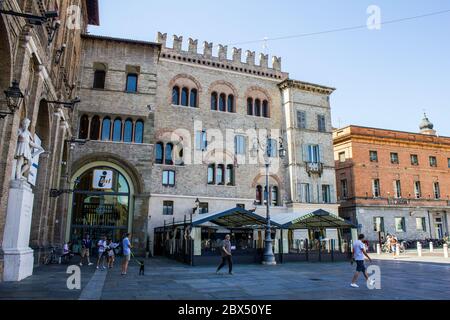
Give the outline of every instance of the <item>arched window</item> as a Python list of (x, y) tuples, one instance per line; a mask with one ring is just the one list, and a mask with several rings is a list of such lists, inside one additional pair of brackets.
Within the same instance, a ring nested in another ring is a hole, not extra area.
[(107, 117), (103, 119), (102, 127), (102, 131), (101, 140), (105, 141), (109, 141), (110, 140), (111, 128), (111, 122), (110, 118)]
[(80, 120), (79, 133), (79, 139), (86, 139), (88, 138), (89, 124), (89, 119), (87, 115), (83, 115)]
[(269, 110), (269, 105), (267, 100), (264, 100), (263, 103), (262, 111), (263, 113), (263, 117), (268, 118), (270, 117)]
[(158, 164), (163, 164), (164, 150), (164, 145), (162, 142), (158, 142), (156, 145), (155, 154), (155, 163)]
[(197, 89), (192, 89), (190, 93), (190, 107), (192, 107), (196, 108), (197, 106)]
[(185, 87), (182, 89), (181, 98), (181, 105), (184, 106), (188, 106), (188, 103), (189, 89)]
[(221, 95), (220, 93), (219, 102), (219, 111), (225, 112), (226, 110), (226, 95), (222, 93)]
[(218, 165), (217, 168), (216, 177), (216, 181), (218, 185), (223, 185), (225, 184), (224, 173), (224, 165)]
[(104, 89), (105, 87), (106, 70), (95, 70), (94, 75), (94, 79), (93, 88), (96, 89)]
[(91, 121), (90, 136), (90, 140), (99, 140), (100, 132), (100, 120), (99, 116), (94, 116)]
[(213, 92), (211, 95), (211, 110), (217, 110), (218, 96), (216, 92)]
[(228, 110), (227, 111), (232, 113), (235, 112), (234, 107), (234, 97), (233, 95), (229, 95), (228, 97), (228, 101), (227, 106)]
[(256, 99), (255, 102), (255, 116), (259, 116), (257, 117), (261, 116), (261, 101), (258, 99)]
[(180, 103), (180, 88), (177, 86), (176, 85), (173, 89), (172, 94), (172, 104), (175, 105), (179, 105)]
[(165, 158), (165, 164), (168, 165), (173, 165), (173, 145), (172, 143), (168, 143), (167, 145), (166, 143)]
[(131, 119), (127, 119), (125, 122), (124, 131), (124, 142), (129, 143), (131, 143), (133, 138), (133, 122)]
[(277, 186), (273, 186), (271, 190), (271, 198), (272, 206), (277, 206), (279, 205), (278, 198), (279, 200), (278, 188)]
[(258, 205), (262, 205), (262, 190), (263, 190), (261, 185), (258, 185), (256, 189), (256, 202)]
[(115, 119), (113, 127), (113, 140), (114, 142), (118, 142), (122, 140), (122, 121), (120, 118), (116, 118), (118, 119)]
[(144, 128), (144, 124), (142, 120), (138, 120), (135, 125), (134, 142), (139, 144), (143, 143)]
[(253, 115), (253, 100), (252, 98), (248, 98), (247, 101), (247, 114), (249, 115)]

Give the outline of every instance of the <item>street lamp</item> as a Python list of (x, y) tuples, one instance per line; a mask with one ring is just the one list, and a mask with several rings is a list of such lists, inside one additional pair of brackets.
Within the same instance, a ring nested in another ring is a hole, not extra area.
[[(258, 155), (260, 151), (264, 152), (264, 157), (266, 172), (266, 183), (264, 195), (265, 202), (266, 208), (266, 223), (265, 242), (265, 246), (262, 264), (267, 265), (276, 265), (276, 260), (273, 251), (273, 247), (271, 233), (270, 203), (269, 200), (269, 170), (271, 163), (270, 158), (274, 155), (273, 151), (274, 145), (271, 138), (270, 134), (266, 137), (266, 142), (262, 142), (256, 137), (251, 153), (254, 155)], [(278, 154), (280, 159), (283, 159), (286, 155), (286, 150), (284, 146), (283, 140), (281, 137), (279, 140)]]
[(11, 112), (8, 112), (0, 111), (0, 119), (4, 119), (7, 115), (14, 114), (15, 112), (20, 106), (23, 100), (24, 96), (20, 89), (19, 85), (17, 81), (13, 81), (11, 87), (4, 91), (6, 97), (7, 105), (10, 111)]

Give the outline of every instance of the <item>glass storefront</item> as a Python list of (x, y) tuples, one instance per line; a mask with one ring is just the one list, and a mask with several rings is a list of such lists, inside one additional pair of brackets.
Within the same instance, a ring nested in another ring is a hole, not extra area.
[(98, 240), (103, 234), (114, 241), (119, 241), (128, 229), (130, 202), (130, 188), (128, 182), (122, 174), (113, 168), (105, 167), (96, 167), (86, 172), (77, 179), (73, 197), (72, 210), (71, 232), (70, 236), (72, 243), (76, 244), (81, 240), (86, 233), (90, 234), (92, 240)]

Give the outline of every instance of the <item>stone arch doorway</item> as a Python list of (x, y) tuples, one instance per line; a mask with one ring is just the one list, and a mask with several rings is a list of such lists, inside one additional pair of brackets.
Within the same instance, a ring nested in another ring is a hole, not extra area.
[(74, 191), (69, 200), (69, 210), (66, 233), (66, 241), (71, 241), (75, 246), (79, 244), (85, 233), (89, 234), (93, 240), (98, 240), (103, 234), (114, 241), (119, 241), (122, 237), (124, 233), (131, 231), (134, 207), (134, 200), (135, 189), (131, 178), (124, 169), (115, 164), (107, 162), (94, 162), (80, 168), (72, 177), (71, 182)]

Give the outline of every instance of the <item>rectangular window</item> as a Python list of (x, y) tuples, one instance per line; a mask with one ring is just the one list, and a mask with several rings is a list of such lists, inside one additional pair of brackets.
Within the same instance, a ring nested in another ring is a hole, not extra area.
[(277, 157), (278, 151), (278, 145), (277, 140), (273, 139), (268, 139), (267, 142), (267, 148), (266, 153), (268, 157), (273, 158)]
[(133, 92), (137, 92), (138, 76), (137, 74), (128, 74), (127, 76), (126, 91), (131, 93)]
[(235, 136), (235, 154), (238, 155), (245, 155), (246, 153), (246, 149), (245, 136), (240, 135), (236, 135), (238, 136)]
[(418, 166), (419, 164), (418, 155), (413, 155), (415, 154), (411, 155), (411, 164), (414, 166)]
[(395, 217), (395, 222), (396, 232), (406, 232), (406, 222), (404, 217), (397, 217), (396, 219)]
[(325, 203), (331, 203), (331, 189), (330, 185), (322, 185), (322, 202)]
[(232, 165), (227, 165), (226, 174), (226, 184), (229, 186), (234, 186), (235, 181), (234, 176), (234, 166)]
[(384, 232), (384, 217), (374, 217), (373, 222), (374, 220), (374, 232)]
[(174, 202), (172, 201), (164, 201), (163, 204), (163, 215), (173, 215), (174, 211)]
[(448, 158), (448, 168), (450, 168), (450, 158)]
[(429, 158), (430, 166), (433, 167), (437, 167), (437, 158), (434, 156), (430, 156)]
[(319, 145), (307, 145), (305, 146), (304, 155), (304, 161), (308, 163), (320, 163), (321, 161), (321, 149)]
[(306, 124), (306, 112), (304, 111), (297, 111), (297, 127), (301, 129), (306, 129), (307, 125)]
[(370, 162), (378, 162), (378, 155), (377, 151), (370, 151)]
[(318, 131), (321, 132), (326, 132), (326, 125), (325, 116), (323, 115), (318, 115)]
[(175, 186), (175, 171), (169, 170), (164, 170), (163, 173), (163, 183), (162, 181), (163, 186), (166, 186), (171, 187)]
[(93, 88), (96, 89), (103, 89), (105, 88), (105, 84), (106, 72), (103, 70), (95, 70), (94, 75), (94, 79)]
[(206, 151), (207, 149), (207, 135), (206, 130), (201, 130), (203, 131), (197, 131), (196, 134), (196, 150), (201, 151)]
[(433, 186), (434, 192), (434, 196), (436, 200), (439, 200), (441, 197), (440, 190), (440, 186), (439, 182), (434, 182)]
[(420, 217), (416, 218), (416, 226), (417, 231), (427, 232), (426, 225), (426, 218), (424, 217)]
[(310, 184), (309, 184), (304, 183), (300, 184), (300, 194), (301, 202), (304, 203), (311, 203), (311, 199)]
[(224, 165), (219, 165), (217, 166), (216, 175), (216, 181), (218, 185), (223, 185), (225, 184), (225, 180)]
[(348, 186), (347, 179), (343, 179), (342, 181), (341, 179), (341, 198), (343, 199), (347, 199), (348, 197)]
[(346, 161), (346, 156), (345, 152), (341, 152), (340, 154), (339, 152), (339, 162), (343, 163), (344, 162)]
[(416, 181), (414, 184), (415, 197), (416, 199), (420, 199), (422, 196), (421, 189), (421, 185), (420, 181)]
[(380, 180), (378, 179), (374, 179), (372, 182), (373, 193), (373, 197), (375, 198), (379, 198), (381, 196), (380, 189)]
[(209, 204), (207, 203), (200, 203), (199, 206), (199, 214), (207, 214), (209, 211)]
[(396, 180), (395, 182), (394, 180), (394, 190), (395, 198), (399, 199), (403, 198), (402, 197), (401, 181), (400, 180)]
[(398, 153), (391, 153), (391, 163), (394, 164), (399, 164), (399, 158)]
[(214, 185), (215, 183), (215, 166), (214, 164), (210, 164), (208, 167), (208, 173), (207, 171), (208, 179), (207, 177), (209, 186), (210, 185)]

